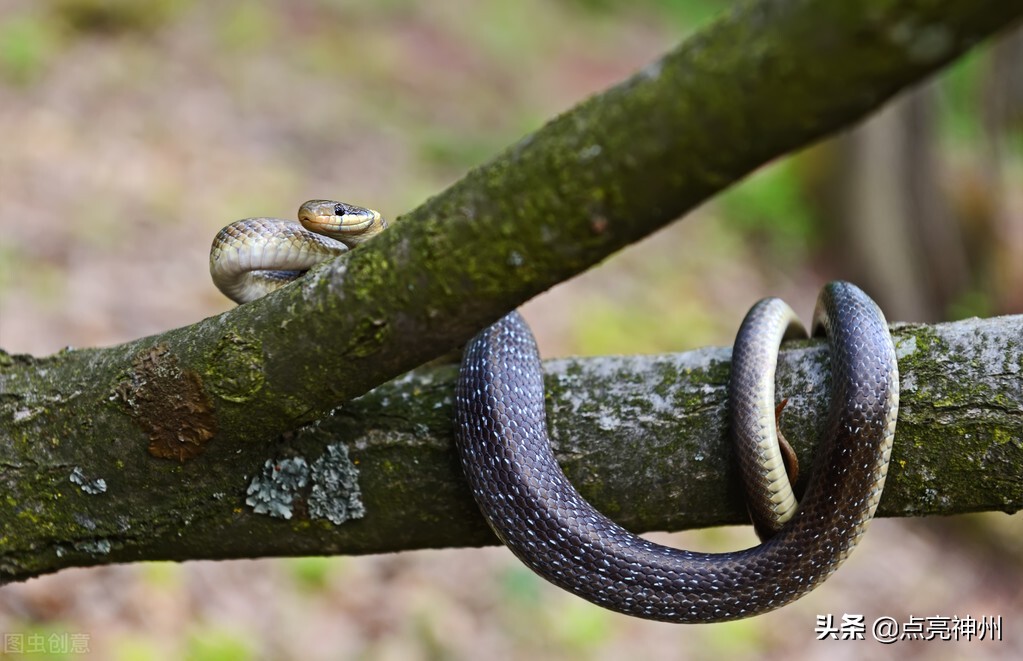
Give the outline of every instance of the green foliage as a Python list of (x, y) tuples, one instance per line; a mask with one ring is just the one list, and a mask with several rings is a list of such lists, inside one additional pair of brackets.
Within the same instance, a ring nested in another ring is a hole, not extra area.
[[(59, 265), (49, 261), (41, 262), (32, 260), (30, 256), (18, 252), (10, 247), (0, 244), (0, 303), (16, 292), (28, 292), (38, 302), (50, 305), (58, 304), (66, 288), (66, 279)], [(31, 270), (32, 278), (26, 283), (23, 276)], [(20, 288), (14, 284), (19, 282)]]
[(145, 582), (149, 585), (156, 589), (165, 589), (172, 588), (181, 582), (182, 568), (180, 564), (168, 561), (157, 561), (155, 562), (147, 562), (140, 565), (140, 572)]
[(744, 658), (757, 658), (759, 650), (764, 648), (765, 628), (753, 619), (747, 619), (718, 624), (708, 628), (705, 640), (705, 650), (709, 653), (706, 658), (727, 658), (731, 659)]
[(210, 628), (196, 633), (189, 639), (185, 658), (189, 661), (245, 661), (256, 658), (251, 643), (239, 634), (223, 629)]
[(9, 293), (18, 281), (20, 274), (25, 267), (24, 261), (20, 257), (20, 253), (12, 247), (6, 246), (0, 243), (0, 302), (4, 299), (5, 294)]
[(578, 355), (591, 355), (649, 353), (680, 350), (688, 346), (698, 346), (717, 336), (713, 314), (695, 297), (679, 295), (668, 291), (672, 286), (672, 281), (661, 281), (665, 288), (651, 287), (643, 298), (624, 303), (616, 300), (595, 299), (578, 313), (574, 339)]
[(990, 295), (980, 289), (975, 289), (970, 291), (966, 292), (951, 304), (946, 312), (946, 318), (949, 320), (958, 320), (973, 317), (984, 317), (992, 315), (994, 313), (992, 301)]
[(0, 77), (14, 84), (27, 84), (33, 82), (45, 69), (58, 50), (59, 38), (52, 24), (34, 14), (14, 15), (0, 24)]
[(515, 605), (515, 607), (534, 608), (543, 601), (541, 592), (542, 580), (535, 574), (524, 566), (512, 566), (500, 574), (500, 589), (503, 600)]
[(549, 619), (549, 623), (554, 639), (567, 651), (576, 654), (595, 651), (611, 637), (614, 630), (613, 622), (618, 617), (607, 610), (593, 606), (579, 599), (571, 598), (557, 612), (557, 616)]
[(814, 215), (806, 195), (797, 165), (792, 158), (775, 162), (757, 171), (718, 198), (719, 207), (724, 213), (727, 222), (753, 239), (762, 242), (774, 257), (786, 260), (803, 253), (814, 244), (822, 224)]
[(314, 4), (324, 9), (348, 12), (356, 12), (370, 14), (400, 14), (401, 12), (414, 10), (418, 3), (414, 0), (373, 0), (373, 2), (359, 3), (353, 3), (349, 0), (314, 0)]
[(447, 130), (438, 125), (431, 130), (424, 131), (418, 140), (420, 155), (426, 162), (438, 167), (452, 170), (459, 173), (470, 167), (483, 163), (508, 141), (504, 137), (475, 131), (464, 131)]
[(688, 29), (704, 24), (723, 11), (730, 3), (719, 0), (645, 0), (639, 3), (624, 3), (613, 0), (566, 0), (566, 4), (573, 5), (591, 13), (598, 13), (603, 14), (632, 12), (639, 8), (643, 10), (657, 12), (677, 21), (683, 26)]
[[(480, 20), (468, 22), (462, 26), (463, 37), (474, 40), (477, 48), (488, 55), (502, 60), (524, 62), (538, 55), (538, 49), (542, 47), (541, 37), (549, 28), (545, 29), (542, 22), (538, 23), (536, 12), (523, 11), (519, 3), (502, 3), (496, 2), (475, 8), (473, 12)], [(537, 12), (544, 11), (542, 3), (531, 2)]]
[(347, 562), (347, 558), (318, 556), (291, 558), (286, 562), (297, 585), (311, 591), (320, 591), (325, 589), (329, 586), (331, 577)]
[(220, 36), (223, 41), (228, 47), (238, 50), (248, 50), (257, 48), (274, 38), (276, 17), (270, 9), (263, 5), (255, 3), (246, 3), (230, 7), (225, 17), (218, 25)]
[(649, 4), (676, 20), (688, 29), (695, 29), (709, 22), (735, 3), (731, 1), (717, 0), (648, 0)]
[(127, 636), (117, 640), (112, 656), (115, 661), (166, 661), (172, 657), (166, 650), (166, 647), (157, 640), (152, 640), (139, 637)]
[(952, 65), (942, 77), (940, 102), (939, 106), (942, 134), (954, 144), (975, 145), (982, 134), (982, 119), (979, 106), (984, 76), (988, 74), (990, 57), (986, 51), (976, 51), (968, 54)]

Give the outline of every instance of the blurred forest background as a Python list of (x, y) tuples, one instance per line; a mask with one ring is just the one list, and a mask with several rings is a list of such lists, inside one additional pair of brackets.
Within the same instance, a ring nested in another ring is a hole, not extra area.
[[(258, 215), (293, 217), (301, 201), (325, 196), (373, 207), (394, 219), (556, 114), (632, 73), (728, 8), (728, 0), (524, 0), (200, 2), (196, 0), (3, 0), (0, 13), (0, 343), (6, 351), (49, 354), (65, 346), (105, 346), (184, 325), (232, 307), (208, 281), (208, 248), (215, 231), (233, 219)], [(413, 552), (371, 557), (140, 564), (68, 571), (0, 589), (0, 633), (87, 634), (92, 657), (115, 660), (577, 658), (864, 658), (1023, 658), (1023, 531), (1020, 517), (993, 513), (943, 519), (878, 521), (848, 563), (823, 587), (789, 608), (752, 620), (713, 626), (676, 626), (632, 620), (591, 606), (540, 581), (501, 548)], [(705, 345), (729, 345), (748, 306), (764, 295), (784, 296), (807, 321), (820, 285), (838, 276), (858, 282), (880, 302), (889, 319), (927, 321), (1023, 312), (1023, 37), (1011, 35), (980, 49), (855, 130), (765, 168), (689, 217), (524, 307), (546, 355), (680, 351)], [(907, 617), (911, 615), (1003, 616), (1003, 642), (816, 642), (816, 614)], [(727, 550), (755, 542), (749, 530), (737, 528), (652, 536), (662, 542), (702, 550)], [(54, 650), (27, 658), (81, 658)]]

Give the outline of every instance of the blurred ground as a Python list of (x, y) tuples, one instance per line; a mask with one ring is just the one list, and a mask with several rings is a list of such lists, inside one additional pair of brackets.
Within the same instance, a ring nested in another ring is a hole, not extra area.
[[(209, 282), (206, 256), (214, 232), (232, 219), (255, 215), (293, 216), (301, 201), (325, 196), (371, 206), (394, 218), (556, 113), (638, 69), (715, 13), (721, 2), (643, 1), (621, 10), (602, 0), (387, 2), (275, 1), (262, 3), (101, 0), (9, 0), (0, 9), (0, 344), (6, 351), (48, 354), (65, 346), (106, 346), (193, 322), (231, 307)], [(86, 633), (94, 659), (197, 659), (636, 658), (1021, 658), (1023, 614), (1020, 516), (989, 515), (934, 521), (878, 521), (850, 561), (822, 588), (792, 606), (753, 620), (714, 626), (674, 626), (631, 620), (591, 606), (536, 579), (503, 549), (431, 551), (379, 557), (145, 564), (70, 571), (0, 589), (0, 633), (21, 635)], [(709, 344), (728, 345), (747, 307), (764, 295), (783, 295), (807, 319), (820, 283), (844, 275), (835, 265), (810, 204), (799, 196), (796, 168), (783, 164), (762, 173), (732, 194), (524, 307), (546, 355), (674, 351)], [(911, 615), (1003, 616), (1003, 641), (894, 643), (815, 641), (817, 614), (907, 617)], [(752, 543), (748, 530), (730, 529), (657, 536), (671, 544), (722, 550)]]

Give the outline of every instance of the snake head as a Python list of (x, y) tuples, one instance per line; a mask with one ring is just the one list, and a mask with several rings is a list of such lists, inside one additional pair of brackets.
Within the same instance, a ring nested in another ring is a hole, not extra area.
[(301, 224), (311, 231), (337, 239), (350, 248), (365, 242), (387, 227), (387, 223), (378, 211), (332, 200), (310, 200), (301, 205), (298, 214)]

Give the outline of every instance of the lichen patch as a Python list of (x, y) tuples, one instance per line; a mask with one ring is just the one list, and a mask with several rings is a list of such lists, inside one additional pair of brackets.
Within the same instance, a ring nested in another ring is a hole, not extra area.
[(342, 443), (327, 445), (324, 453), (311, 463), (301, 456), (266, 461), (261, 470), (252, 480), (246, 491), (246, 502), (255, 513), (288, 520), (294, 518), (325, 519), (336, 525), (365, 516), (358, 479), (358, 470), (349, 458), (347, 449)]
[(254, 513), (268, 515), (276, 518), (291, 519), (294, 513), (296, 499), (309, 482), (309, 466), (305, 459), (300, 457), (275, 460), (267, 460), (261, 472), (253, 478), (247, 490), (246, 504), (253, 508)]
[(327, 447), (325, 453), (312, 464), (311, 477), (312, 486), (308, 505), (309, 515), (311, 519), (324, 518), (338, 526), (347, 520), (362, 518), (365, 514), (365, 508), (361, 500), (361, 492), (358, 481), (359, 472), (348, 456), (347, 448), (342, 444), (334, 444)]
[(78, 486), (82, 492), (91, 495), (97, 495), (107, 492), (107, 484), (104, 478), (88, 479), (81, 468), (76, 466), (72, 471), (69, 477), (69, 481)]

